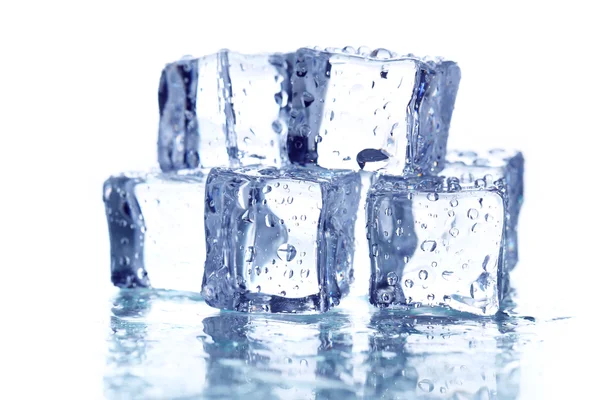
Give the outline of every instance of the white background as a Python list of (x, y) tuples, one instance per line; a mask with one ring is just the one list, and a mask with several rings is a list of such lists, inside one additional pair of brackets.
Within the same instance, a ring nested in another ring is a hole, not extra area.
[(158, 118), (157, 89), (161, 66), (186, 54), (202, 55), (225, 47), (242, 52), (285, 51), (308, 45), (386, 47), (401, 53), (440, 55), (459, 62), (463, 75), (451, 128), (450, 147), (514, 147), (523, 150), (526, 160), (526, 192), (520, 227), (521, 262), (517, 274), (528, 289), (522, 294), (537, 316), (579, 315), (544, 339), (544, 349), (532, 360), (543, 379), (545, 398), (559, 398), (573, 392), (592, 397), (598, 386), (591, 378), (596, 356), (599, 271), (599, 214), (597, 160), (599, 92), (598, 12), (586, 2), (544, 3), (504, 2), (494, 5), (460, 2), (327, 2), (323, 0), (287, 2), (123, 2), (71, 3), (56, 1), (0, 4), (0, 188), (1, 321), (0, 335), (1, 391), (46, 396), (57, 390), (64, 396), (102, 387), (103, 353), (88, 344), (106, 335), (105, 321), (99, 317), (110, 288), (108, 241), (100, 190), (104, 178), (119, 171), (145, 169), (155, 165)]

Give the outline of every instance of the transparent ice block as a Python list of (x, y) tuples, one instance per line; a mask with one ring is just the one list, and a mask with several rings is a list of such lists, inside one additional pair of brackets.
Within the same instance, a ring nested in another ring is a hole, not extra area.
[(207, 258), (202, 291), (208, 303), (218, 308), (250, 312), (260, 311), (273, 312), (325, 312), (348, 292), (353, 273), (354, 231), (360, 188), (360, 176), (351, 172), (336, 172), (314, 167), (290, 167), (282, 169), (253, 167), (240, 169), (214, 168), (207, 179), (205, 219)]
[(508, 269), (505, 228), (508, 213), (508, 195), (504, 177), (492, 182), (488, 174), (474, 174), (472, 181), (462, 181), (457, 177), (426, 177), (406, 179), (397, 176), (379, 175), (375, 177), (367, 201), (367, 233), (371, 254), (370, 302), (380, 307), (396, 306), (401, 307), (440, 307), (481, 315), (495, 314), (508, 287)]
[(518, 219), (523, 201), (524, 158), (521, 152), (510, 149), (489, 149), (491, 150), (471, 151), (452, 150), (448, 151), (445, 169), (439, 175), (459, 177), (461, 184), (473, 184), (476, 176), (483, 176), (489, 182), (504, 178), (506, 185), (507, 195), (506, 234), (505, 253), (508, 270), (512, 270), (518, 262), (518, 240), (517, 231)]
[(104, 200), (109, 231), (111, 251), (111, 280), (117, 287), (148, 287), (199, 292), (201, 288), (205, 255), (204, 224), (204, 201), (206, 173), (197, 170), (166, 173), (132, 174), (111, 177), (104, 183)]
[(378, 170), (384, 168), (399, 174), (435, 173), (443, 168), (449, 126), (460, 79), (460, 69), (454, 62), (437, 59), (426, 60), (412, 56), (399, 57), (384, 49), (378, 49), (367, 55), (350, 48), (321, 51), (305, 48), (297, 51), (293, 58), (292, 89), (292, 104), (289, 122), (288, 151), (292, 162), (303, 164), (316, 163), (325, 168)]
[(160, 124), (158, 146), (159, 163), (163, 171), (200, 167), (234, 166), (257, 164), (280, 166), (288, 161), (285, 145), (289, 91), (288, 63), (285, 56), (280, 54), (267, 54), (245, 55), (225, 50), (200, 58), (186, 58), (167, 65), (162, 72), (159, 91)]

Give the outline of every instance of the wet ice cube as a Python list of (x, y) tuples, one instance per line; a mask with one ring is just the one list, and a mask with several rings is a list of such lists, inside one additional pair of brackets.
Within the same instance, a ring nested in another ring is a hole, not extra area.
[(370, 302), (381, 307), (393, 306), (408, 307), (442, 307), (480, 315), (492, 315), (498, 311), (500, 302), (508, 287), (508, 269), (505, 246), (505, 226), (507, 213), (508, 196), (504, 179), (500, 179), (495, 182), (486, 182), (483, 174), (476, 175), (472, 183), (460, 182), (458, 177), (426, 177), (407, 179), (395, 176), (379, 175), (375, 178), (367, 200), (367, 229), (371, 255)]
[(299, 164), (316, 163), (325, 168), (378, 170), (384, 168), (400, 173), (437, 172), (443, 168), (449, 127), (460, 78), (460, 68), (453, 62), (439, 59), (427, 60), (410, 56), (399, 57), (382, 48), (368, 54), (356, 54), (353, 49), (321, 51), (301, 48), (294, 54), (292, 78), (292, 106), (289, 122), (288, 148), (291, 161)]
[(477, 176), (483, 176), (484, 183), (494, 182), (501, 178), (505, 179), (507, 195), (506, 234), (505, 253), (508, 269), (512, 269), (516, 266), (518, 259), (518, 246), (517, 227), (520, 210), (523, 200), (523, 189), (524, 159), (522, 153), (515, 150), (505, 149), (493, 149), (478, 151), (464, 151), (454, 150), (448, 151), (445, 168), (439, 175), (459, 177), (461, 184), (473, 185)]
[(104, 201), (109, 231), (111, 252), (111, 280), (117, 287), (148, 287), (199, 292), (201, 288), (205, 255), (204, 224), (204, 199), (206, 174), (199, 171), (181, 171), (177, 173), (131, 174), (111, 177), (104, 183)]
[(187, 58), (167, 65), (162, 72), (159, 91), (160, 124), (158, 145), (159, 163), (164, 171), (188, 168), (259, 164), (280, 166), (288, 161), (285, 147), (287, 110), (289, 87), (286, 56), (278, 54), (245, 55), (223, 50), (215, 54), (195, 59)]
[(207, 257), (202, 291), (209, 305), (219, 308), (250, 312), (260, 311), (273, 312), (324, 312), (337, 303), (348, 291), (353, 276), (354, 228), (360, 191), (360, 176), (351, 172), (336, 172), (314, 167), (289, 167), (282, 169), (253, 167), (241, 169), (214, 168), (207, 179), (205, 218)]

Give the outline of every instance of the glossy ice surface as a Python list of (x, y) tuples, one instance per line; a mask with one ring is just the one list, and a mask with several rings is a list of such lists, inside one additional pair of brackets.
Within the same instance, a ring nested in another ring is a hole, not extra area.
[(121, 287), (151, 286), (155, 288), (178, 290), (200, 291), (204, 267), (205, 254), (204, 225), (204, 201), (206, 173), (198, 170), (175, 173), (131, 174), (111, 177), (104, 183), (104, 199), (111, 246), (111, 277), (114, 284)]
[(427, 60), (409, 56), (399, 57), (382, 48), (365, 54), (349, 48), (324, 50), (300, 49), (293, 55), (292, 92), (292, 104), (289, 123), (288, 149), (291, 161), (299, 163), (314, 163), (327, 168), (375, 170), (385, 168), (401, 173), (438, 172), (443, 166), (450, 122), (460, 79), (460, 70), (456, 63), (439, 59)]
[(160, 122), (158, 148), (160, 166), (165, 171), (186, 168), (247, 165), (260, 163), (268, 165), (280, 166), (287, 162), (287, 155), (284, 149), (287, 130), (287, 112), (289, 81), (285, 57), (277, 54), (246, 55), (223, 50), (215, 54), (195, 59), (184, 59), (167, 65), (162, 72), (159, 93)]
[(317, 168), (290, 167), (283, 169), (254, 167), (234, 170), (221, 168), (212, 169), (207, 180), (205, 220), (207, 251), (203, 292), (209, 304), (219, 308), (251, 312), (324, 312), (339, 301), (348, 291), (353, 274), (354, 230), (360, 190), (360, 176), (351, 172), (335, 172)]
[(540, 382), (531, 379), (542, 365), (536, 362), (522, 368), (521, 359), (540, 339), (535, 334), (545, 323), (526, 318), (501, 316), (495, 319), (471, 319), (450, 314), (442, 318), (421, 316), (389, 309), (379, 310), (369, 305), (366, 298), (352, 298), (324, 315), (293, 315), (249, 314), (219, 311), (184, 293), (141, 290), (123, 290), (113, 298), (110, 325), (107, 336), (107, 367), (104, 380), (106, 397), (112, 399), (206, 398), (261, 399), (431, 399), (517, 399), (522, 386), (535, 388)]
[(461, 182), (455, 177), (429, 177), (409, 179), (383, 175), (375, 176), (367, 201), (367, 236), (371, 252), (371, 276), (370, 297), (373, 304), (382, 307), (394, 306), (405, 307), (445, 307), (459, 311), (482, 315), (492, 315), (496, 313), (505, 292), (508, 288), (508, 277), (504, 251), (504, 229), (507, 210), (507, 196), (504, 181), (491, 182), (485, 174), (476, 175), (472, 183)]

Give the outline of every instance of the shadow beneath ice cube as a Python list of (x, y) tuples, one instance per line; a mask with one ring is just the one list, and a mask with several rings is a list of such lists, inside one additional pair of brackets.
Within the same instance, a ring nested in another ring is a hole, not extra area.
[(487, 398), (510, 399), (518, 396), (520, 349), (531, 340), (534, 323), (529, 320), (502, 316), (494, 319), (471, 319), (462, 315), (439, 317), (412, 315), (395, 310), (378, 310), (368, 304), (366, 299), (348, 300), (356, 302), (322, 315), (283, 315), (222, 312), (208, 307), (200, 298), (180, 293), (132, 290), (120, 292), (113, 301), (109, 336), (105, 393), (108, 398), (192, 398), (296, 399), (415, 398)]

